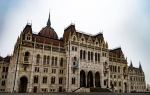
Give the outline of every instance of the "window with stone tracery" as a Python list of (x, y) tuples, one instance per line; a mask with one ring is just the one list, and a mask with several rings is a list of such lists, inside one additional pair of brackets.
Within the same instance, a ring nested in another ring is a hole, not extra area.
[(29, 58), (30, 54), (29, 52), (25, 52), (24, 58), (24, 62), (29, 62)]

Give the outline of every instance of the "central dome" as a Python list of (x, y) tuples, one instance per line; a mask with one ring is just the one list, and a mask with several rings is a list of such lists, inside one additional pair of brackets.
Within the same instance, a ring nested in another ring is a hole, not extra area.
[(49, 17), (47, 22), (47, 26), (43, 28), (42, 29), (38, 34), (38, 35), (50, 38), (54, 39), (58, 39), (58, 38), (57, 34), (51, 26), (50, 15), (49, 13)]
[(43, 28), (42, 29), (38, 34), (41, 36), (48, 37), (49, 38), (58, 39), (57, 33), (54, 31), (54, 29), (49, 26), (47, 26)]

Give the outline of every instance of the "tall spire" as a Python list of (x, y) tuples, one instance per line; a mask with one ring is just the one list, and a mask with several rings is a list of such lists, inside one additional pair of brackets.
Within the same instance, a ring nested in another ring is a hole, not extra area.
[(130, 61), (130, 67), (133, 67), (132, 61)]
[(141, 63), (139, 61), (139, 69), (142, 69)]
[(49, 17), (47, 22), (47, 26), (51, 26), (50, 15), (50, 11), (49, 13)]

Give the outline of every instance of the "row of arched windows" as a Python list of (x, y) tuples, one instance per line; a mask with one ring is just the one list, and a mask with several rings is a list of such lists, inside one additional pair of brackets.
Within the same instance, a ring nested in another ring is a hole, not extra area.
[(87, 52), (84, 50), (80, 50), (80, 59), (82, 60), (86, 60), (86, 57), (88, 57), (89, 62), (90, 60), (93, 61), (94, 60), (94, 56), (95, 54), (95, 61), (98, 61), (99, 63), (100, 59), (100, 53), (96, 53), (94, 54), (94, 53), (89, 51)]
[(116, 72), (120, 73), (120, 67), (118, 66), (114, 66), (110, 65), (110, 71), (112, 72)]
[[(43, 65), (49, 65), (50, 63), (50, 56), (48, 56), (44, 55), (43, 57)], [(58, 58), (59, 57), (55, 57), (53, 55), (51, 59), (53, 60), (51, 60), (52, 66), (57, 66)], [(24, 62), (29, 62), (30, 54), (29, 52), (25, 52), (24, 58)], [(36, 64), (38, 64), (42, 63), (42, 61), (41, 63), (42, 58), (39, 53), (38, 55), (37, 53), (36, 58)], [(64, 59), (62, 58), (60, 58), (60, 66), (63, 66), (64, 62)]]
[[(39, 83), (39, 78), (41, 78), (37, 75), (36, 74), (33, 78), (33, 83)], [(45, 84), (48, 82), (48, 77), (46, 76), (44, 76), (42, 80), (42, 83)], [(57, 77), (53, 76), (51, 78), (51, 84), (55, 84), (56, 82), (56, 78)], [(63, 78), (61, 76), (59, 79), (59, 84), (62, 84), (63, 82)]]
[(143, 82), (144, 82), (144, 77), (140, 77), (132, 76), (131, 78), (130, 76), (130, 81)]

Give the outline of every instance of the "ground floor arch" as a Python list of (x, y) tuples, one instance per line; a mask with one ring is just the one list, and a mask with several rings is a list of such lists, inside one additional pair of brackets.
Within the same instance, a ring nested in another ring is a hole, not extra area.
[(97, 72), (95, 74), (95, 87), (101, 87), (100, 82), (100, 74), (101, 73)]
[(93, 72), (95, 71), (91, 71), (81, 70), (80, 73), (80, 87), (101, 87), (101, 84), (100, 79), (101, 81), (100, 76), (100, 72), (99, 71)]
[(86, 87), (86, 78), (85, 71), (81, 70), (80, 73), (80, 87)]
[(127, 83), (125, 81), (124, 86), (124, 92), (127, 93)]
[(28, 80), (26, 76), (24, 76), (20, 78), (19, 91), (21, 93), (26, 93), (27, 92), (27, 88)]
[(89, 71), (87, 75), (87, 87), (93, 87), (93, 75), (92, 71)]

